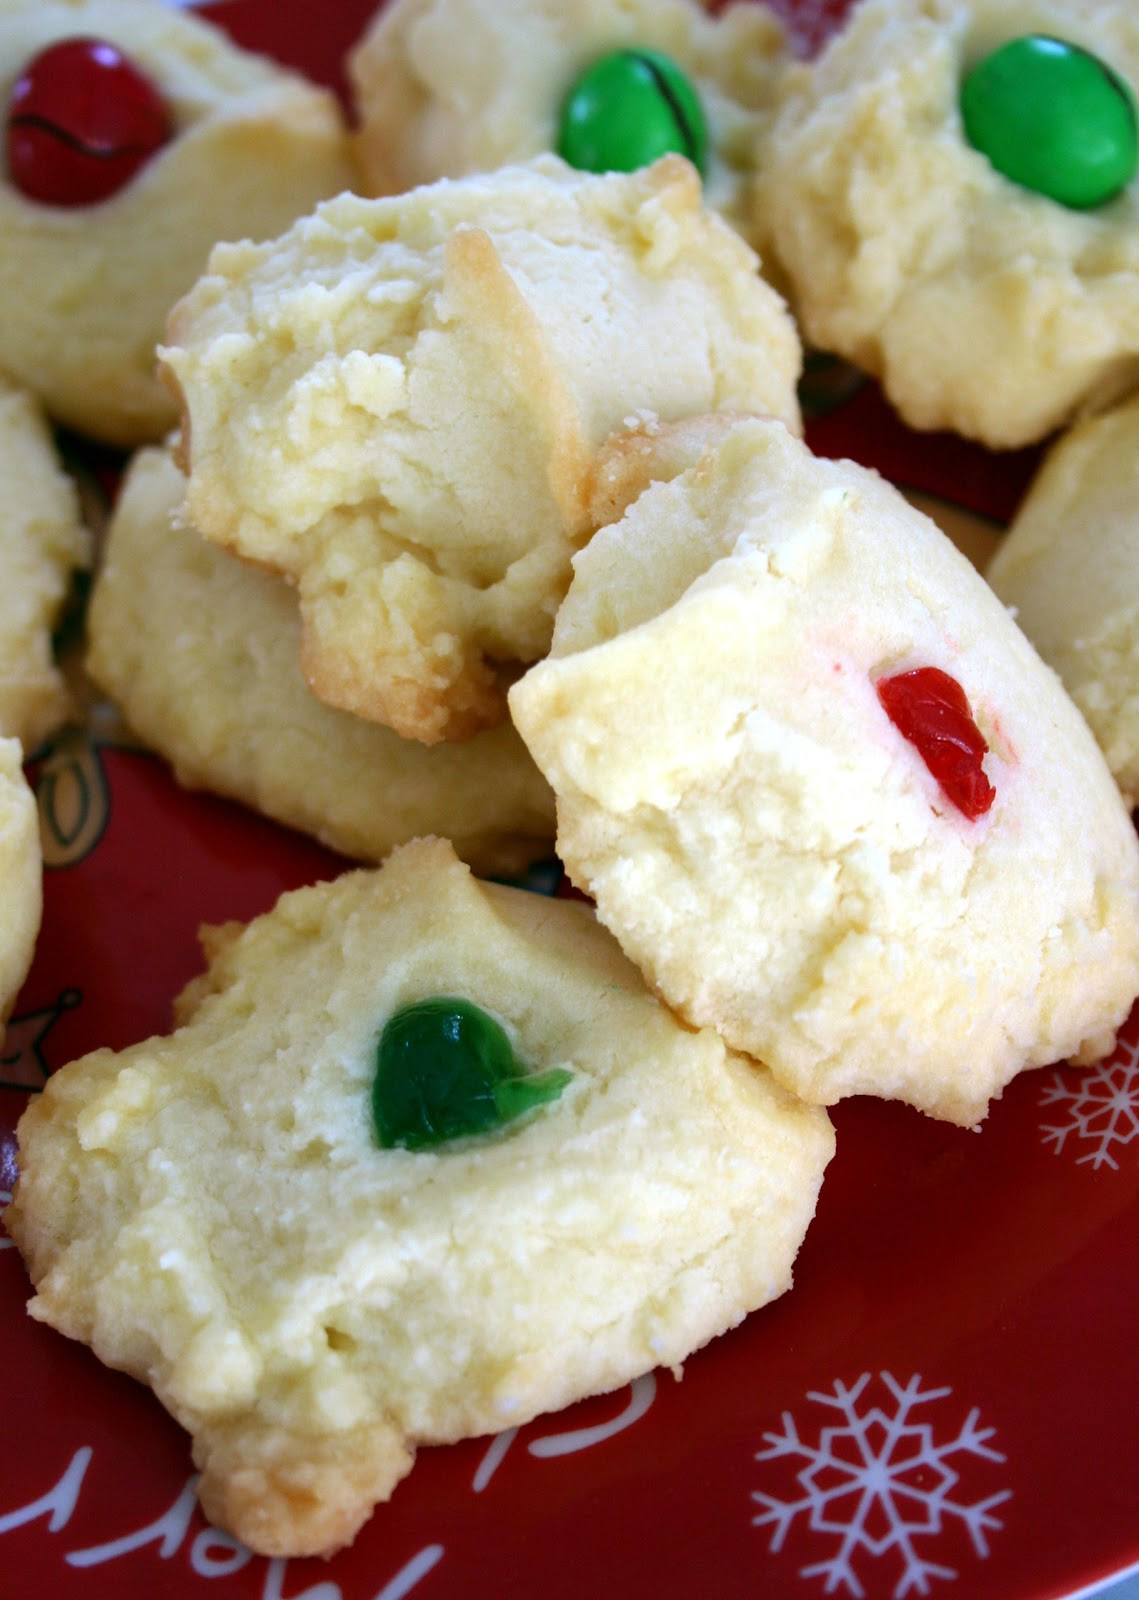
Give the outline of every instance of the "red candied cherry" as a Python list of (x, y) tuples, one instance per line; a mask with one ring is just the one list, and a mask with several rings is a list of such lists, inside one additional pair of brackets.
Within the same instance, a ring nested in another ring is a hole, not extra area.
[(974, 820), (989, 811), (996, 792), (983, 771), (982, 761), (988, 747), (973, 718), (967, 697), (957, 681), (939, 668), (924, 667), (876, 680), (877, 696), (891, 722), (915, 748), (948, 800), (969, 820)]
[(169, 110), (154, 84), (116, 46), (94, 37), (67, 38), (46, 48), (27, 63), (11, 94), (6, 123), (6, 156), (10, 183), (29, 200), (62, 207), (79, 207), (97, 203), (122, 190), (174, 133)]

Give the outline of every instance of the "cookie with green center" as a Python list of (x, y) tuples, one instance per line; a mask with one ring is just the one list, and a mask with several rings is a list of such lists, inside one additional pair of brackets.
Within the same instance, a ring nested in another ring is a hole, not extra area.
[(1139, 351), (1139, 200), (1135, 100), (1139, 85), (1139, 9), (1128, 0), (1037, 0), (1023, 8), (1000, 0), (864, 0), (816, 60), (789, 71), (756, 194), (759, 249), (770, 239), (809, 342), (845, 357), (879, 378), (905, 421), (921, 429), (952, 429), (998, 448), (1028, 444), (1126, 392)]
[(710, 1031), (691, 1031), (656, 1000), (587, 907), (475, 881), (443, 841), (423, 839), (396, 852), (384, 867), (286, 895), (267, 916), (208, 936), (209, 969), (180, 999), (177, 1032), (118, 1053), (102, 1050), (55, 1074), (19, 1124), (21, 1180), (5, 1216), (37, 1286), (31, 1314), (92, 1345), (106, 1362), (144, 1378), (193, 1435), (205, 1512), (257, 1550), (278, 1555), (333, 1551), (410, 1468), (415, 1445), (499, 1430), (685, 1357), (785, 1289), (834, 1141), (825, 1113), (802, 1105)]
[(708, 202), (752, 242), (750, 190), (789, 55), (782, 27), (769, 7), (738, 0), (710, 14), (698, 0), (639, 0), (601, 7), (590, 0), (397, 0), (383, 8), (349, 61), (360, 120), (358, 151), (366, 184), (377, 194), (394, 193), (435, 179), (491, 170), (552, 150), (585, 171), (629, 170), (670, 152), (686, 155), (704, 175)]

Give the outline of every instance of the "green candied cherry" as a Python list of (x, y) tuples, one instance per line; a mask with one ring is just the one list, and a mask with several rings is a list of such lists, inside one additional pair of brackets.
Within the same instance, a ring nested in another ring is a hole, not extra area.
[(960, 102), (967, 139), (999, 172), (1020, 185), (1076, 210), (1098, 206), (1115, 197), (1133, 178), (1139, 165), (1139, 123), (1134, 98), (1126, 82), (1093, 54), (1069, 42), (1044, 35), (1026, 35), (1011, 40), (977, 63), (963, 80)]
[(673, 59), (655, 49), (623, 49), (597, 60), (573, 83), (561, 110), (558, 152), (570, 166), (589, 172), (632, 171), (670, 153), (685, 155), (704, 176), (708, 143), (706, 122), (698, 93)]
[(506, 1032), (498, 1022), (469, 1000), (441, 995), (406, 1005), (392, 1015), (380, 1036), (372, 1098), (374, 1126), (380, 1146), (420, 1150), (496, 1129), (537, 1107), (557, 1098), (571, 1079), (571, 1072), (559, 1068), (531, 1074), (517, 1059)]

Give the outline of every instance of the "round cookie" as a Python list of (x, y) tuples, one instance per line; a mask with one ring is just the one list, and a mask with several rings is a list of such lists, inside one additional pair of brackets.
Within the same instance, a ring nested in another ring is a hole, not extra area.
[(345, 196), (322, 206), (273, 244), (219, 246), (206, 276), (172, 313), (163, 362), (186, 410), (187, 519), (208, 537), (288, 577), (298, 587), (303, 625), (302, 668), (317, 697), (426, 742), (469, 736), (506, 718), (505, 689), (549, 644), (554, 614), (569, 582), (571, 554), (591, 533), (586, 510), (593, 460), (609, 434), (642, 410), (670, 419), (725, 409), (765, 409), (798, 427), (799, 342), (783, 302), (757, 275), (754, 254), (719, 218), (703, 209), (696, 172), (675, 155), (632, 174), (584, 175), (550, 157), (373, 201)]
[(3, 1038), (3, 1027), (30, 965), (41, 916), (42, 898), (41, 861), (36, 803), (22, 773), (20, 743), (15, 739), (0, 737), (0, 936), (0, 1042)]
[(0, 324), (0, 367), (38, 394), (54, 418), (92, 437), (123, 447), (158, 438), (176, 421), (176, 410), (155, 375), (155, 352), (169, 308), (203, 269), (211, 246), (221, 238), (269, 238), (321, 199), (353, 184), (353, 171), (344, 124), (333, 96), (262, 58), (237, 49), (218, 28), (152, 0), (0, 0), (0, 103), (8, 108), (14, 84), (40, 51), (62, 40), (89, 35), (119, 47), (153, 83), (169, 107), (176, 132), (124, 188), (96, 205), (64, 206), (33, 201), (17, 189), (8, 170), (0, 178), (0, 301), (21, 310)]
[(848, 462), (819, 461), (779, 423), (751, 420), (718, 437), (702, 460), (670, 482), (655, 482), (579, 554), (550, 655), (512, 689), (511, 713), (558, 797), (558, 852), (651, 985), (695, 1025), (714, 1026), (806, 1099), (828, 1104), (856, 1092), (901, 1099), (937, 1117), (971, 1126), (1020, 1069), (1068, 1056), (1087, 1061), (1106, 1053), (1139, 988), (1139, 842), (1083, 719), (983, 580), (936, 527), (875, 474)]
[(388, 195), (442, 178), (494, 170), (558, 148), (561, 108), (581, 73), (612, 52), (645, 47), (663, 53), (681, 68), (700, 99), (710, 136), (705, 187), (707, 201), (748, 238), (751, 231), (751, 183), (788, 54), (783, 29), (772, 10), (750, 3), (730, 4), (711, 17), (696, 0), (636, 0), (617, 6), (582, 0), (399, 0), (383, 7), (348, 60), (359, 115), (358, 160), (369, 192)]
[(1124, 0), (865, 0), (815, 63), (793, 68), (757, 187), (757, 230), (785, 269), (806, 338), (876, 374), (904, 419), (917, 429), (951, 428), (994, 447), (1017, 446), (1041, 438), (1079, 412), (1104, 406), (1134, 384), (1139, 361), (1139, 185), (1134, 180), (1111, 202), (1090, 210), (1072, 209), (1003, 176), (966, 138), (958, 99), (964, 75), (998, 46), (1027, 33), (1054, 34), (1095, 54), (1134, 90), (1139, 88), (1139, 10)]
[(297, 660), (300, 627), (295, 597), (281, 579), (240, 562), (173, 519), (185, 484), (168, 451), (147, 449), (132, 462), (110, 525), (88, 612), (88, 672), (117, 704), (142, 740), (172, 762), (180, 782), (236, 798), (352, 857), (375, 861), (420, 833), (448, 834), (462, 858), (481, 873), (507, 875), (553, 851), (554, 797), (509, 723), (462, 743), (429, 748), (317, 701), (304, 686)]
[[(20, 1181), (5, 1217), (38, 1289), (31, 1314), (94, 1346), (103, 1361), (144, 1378), (193, 1437), (205, 1514), (263, 1553), (329, 1552), (344, 1543), (410, 1468), (414, 1445), (500, 1430), (661, 1365), (676, 1366), (707, 1340), (785, 1290), (834, 1141), (826, 1114), (789, 1098), (763, 1070), (731, 1053), (714, 1033), (687, 1030), (653, 997), (587, 908), (474, 881), (443, 841), (405, 846), (383, 867), (284, 896), (270, 915), (210, 935), (210, 971), (182, 997), (178, 1031), (117, 1054), (103, 1049), (53, 1075), (19, 1123)], [(378, 1041), (403, 1007), (433, 996), (460, 996), (498, 1020), (527, 1070), (569, 1073), (558, 1097), (496, 1130), (428, 1149), (379, 1148), (369, 1110)]]
[(33, 397), (0, 377), (0, 482), (4, 487), (0, 511), (0, 722), (0, 735), (18, 738), (29, 753), (64, 721), (71, 707), (68, 691), (52, 657), (52, 632), (62, 611), (74, 569), (86, 566), (89, 558), (89, 535), (81, 525), (76, 488), (60, 468), (48, 428)]
[(1055, 669), (1088, 722), (1129, 804), (1139, 802), (1139, 401), (1134, 401), (1077, 426), (1051, 449), (987, 571), (988, 579), (1044, 659)]

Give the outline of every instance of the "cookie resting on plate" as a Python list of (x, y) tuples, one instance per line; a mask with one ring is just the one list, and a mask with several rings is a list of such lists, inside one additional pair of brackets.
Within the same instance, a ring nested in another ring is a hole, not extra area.
[[(1135, 145), (1134, 91), (1139, 88), (1139, 8), (1128, 0), (865, 0), (815, 62), (792, 68), (758, 185), (756, 232), (762, 250), (772, 249), (786, 273), (806, 338), (880, 376), (891, 400), (911, 427), (950, 428), (997, 448), (1026, 444), (1134, 387), (1139, 366), (1139, 187), (1133, 179), (1097, 204), (1072, 203), (1020, 181), (1023, 176), (1083, 202), (1089, 196), (1060, 188), (1084, 148), (1094, 151), (1113, 132)], [(962, 106), (966, 83), (999, 49), (1017, 46), (976, 117), (967, 122)], [(1036, 112), (1018, 136), (1012, 120), (1027, 93)], [(1047, 35), (1042, 62), (1019, 41), (1031, 35)], [(1037, 171), (1018, 166), (1009, 156), (1039, 157)], [(1081, 77), (1078, 99), (1066, 77), (1070, 67)], [(1081, 115), (1063, 121), (1073, 104)]]
[(0, 1042), (3, 1038), (3, 1027), (30, 965), (40, 921), (42, 903), (41, 856), (35, 799), (23, 775), (19, 740), (0, 737)]
[(28, 754), (64, 721), (72, 707), (66, 686), (53, 658), (52, 635), (66, 601), (73, 572), (89, 562), (89, 536), (81, 524), (76, 488), (60, 467), (46, 422), (33, 397), (0, 377), (0, 482), (3, 486), (0, 524), (0, 736), (19, 738)]
[[(395, 193), (426, 182), (511, 165), (549, 150), (561, 153), (574, 164), (608, 155), (625, 171), (664, 152), (656, 140), (702, 165), (707, 202), (748, 238), (752, 227), (751, 187), (781, 78), (789, 60), (784, 30), (772, 10), (745, 0), (710, 15), (697, 0), (628, 0), (619, 6), (586, 0), (397, 0), (384, 6), (348, 60), (359, 116), (357, 151), (364, 182), (373, 194)], [(682, 73), (698, 104), (689, 118), (662, 70), (661, 55)], [(583, 93), (590, 101), (576, 119), (601, 124), (584, 128), (582, 152), (565, 149), (567, 112), (572, 119)], [(662, 114), (637, 99), (641, 94), (657, 97)]]
[(547, 155), (531, 163), (371, 201), (345, 196), (324, 205), (273, 244), (219, 246), (205, 276), (171, 314), (164, 367), (183, 400), (189, 476), (185, 516), (206, 536), (290, 578), (301, 596), (303, 671), (317, 697), (428, 743), (465, 736), (506, 719), (505, 691), (521, 669), (547, 650), (555, 612), (569, 582), (571, 554), (592, 532), (585, 512), (594, 455), (630, 415), (649, 410), (667, 419), (724, 409), (766, 410), (797, 426), (798, 339), (783, 302), (757, 275), (755, 255), (718, 217), (704, 209), (694, 168), (674, 155), (632, 174), (586, 175)]
[(1110, 768), (1131, 805), (1139, 801), (1139, 401), (1134, 401), (1079, 425), (1053, 446), (986, 572), (990, 582), (1045, 660), (1056, 670), (1097, 737)]
[(423, 833), (448, 834), (462, 858), (479, 872), (501, 875), (517, 872), (553, 849), (554, 797), (512, 725), (506, 723), (465, 742), (428, 747), (317, 701), (302, 681), (297, 658), (300, 626), (295, 596), (281, 578), (243, 563), (174, 520), (185, 483), (168, 450), (146, 449), (133, 460), (112, 517), (88, 612), (88, 671), (119, 707), (141, 740), (171, 761), (180, 782), (236, 798), (352, 857), (379, 862), (395, 846)]
[(117, 1053), (101, 1050), (54, 1074), (19, 1123), (20, 1179), (5, 1218), (37, 1285), (30, 1311), (152, 1385), (165, 1406), (192, 1432), (205, 1513), (260, 1552), (325, 1554), (344, 1544), (410, 1468), (415, 1445), (501, 1430), (662, 1365), (677, 1366), (701, 1344), (786, 1290), (834, 1140), (825, 1111), (802, 1105), (710, 1031), (692, 1032), (656, 1000), (587, 907), (475, 881), (442, 840), (421, 840), (396, 852), (384, 867), (285, 895), (270, 914), (208, 934), (209, 971), (181, 997), (178, 1031)]
[(558, 797), (558, 850), (575, 882), (595, 897), (599, 916), (665, 999), (696, 1025), (717, 1027), (732, 1046), (763, 1060), (789, 1089), (823, 1104), (857, 1092), (904, 1100), (935, 1116), (971, 1126), (1019, 1070), (1067, 1056), (1090, 1061), (1108, 1052), (1139, 988), (1139, 842), (1088, 726), (981, 577), (937, 528), (872, 471), (816, 458), (779, 423), (754, 420), (713, 428), (709, 452), (672, 482), (654, 482), (578, 556), (550, 654), (512, 689), (512, 715)]
[(0, 324), (0, 367), (37, 394), (55, 419), (94, 438), (123, 447), (161, 438), (177, 419), (176, 408), (155, 374), (155, 352), (169, 308), (203, 270), (211, 247), (222, 238), (271, 237), (324, 197), (352, 186), (355, 175), (346, 130), (334, 96), (266, 59), (239, 49), (215, 26), (150, 0), (0, 0), (0, 102), (4, 106), (7, 162), (0, 180), (0, 302), (20, 309)]

